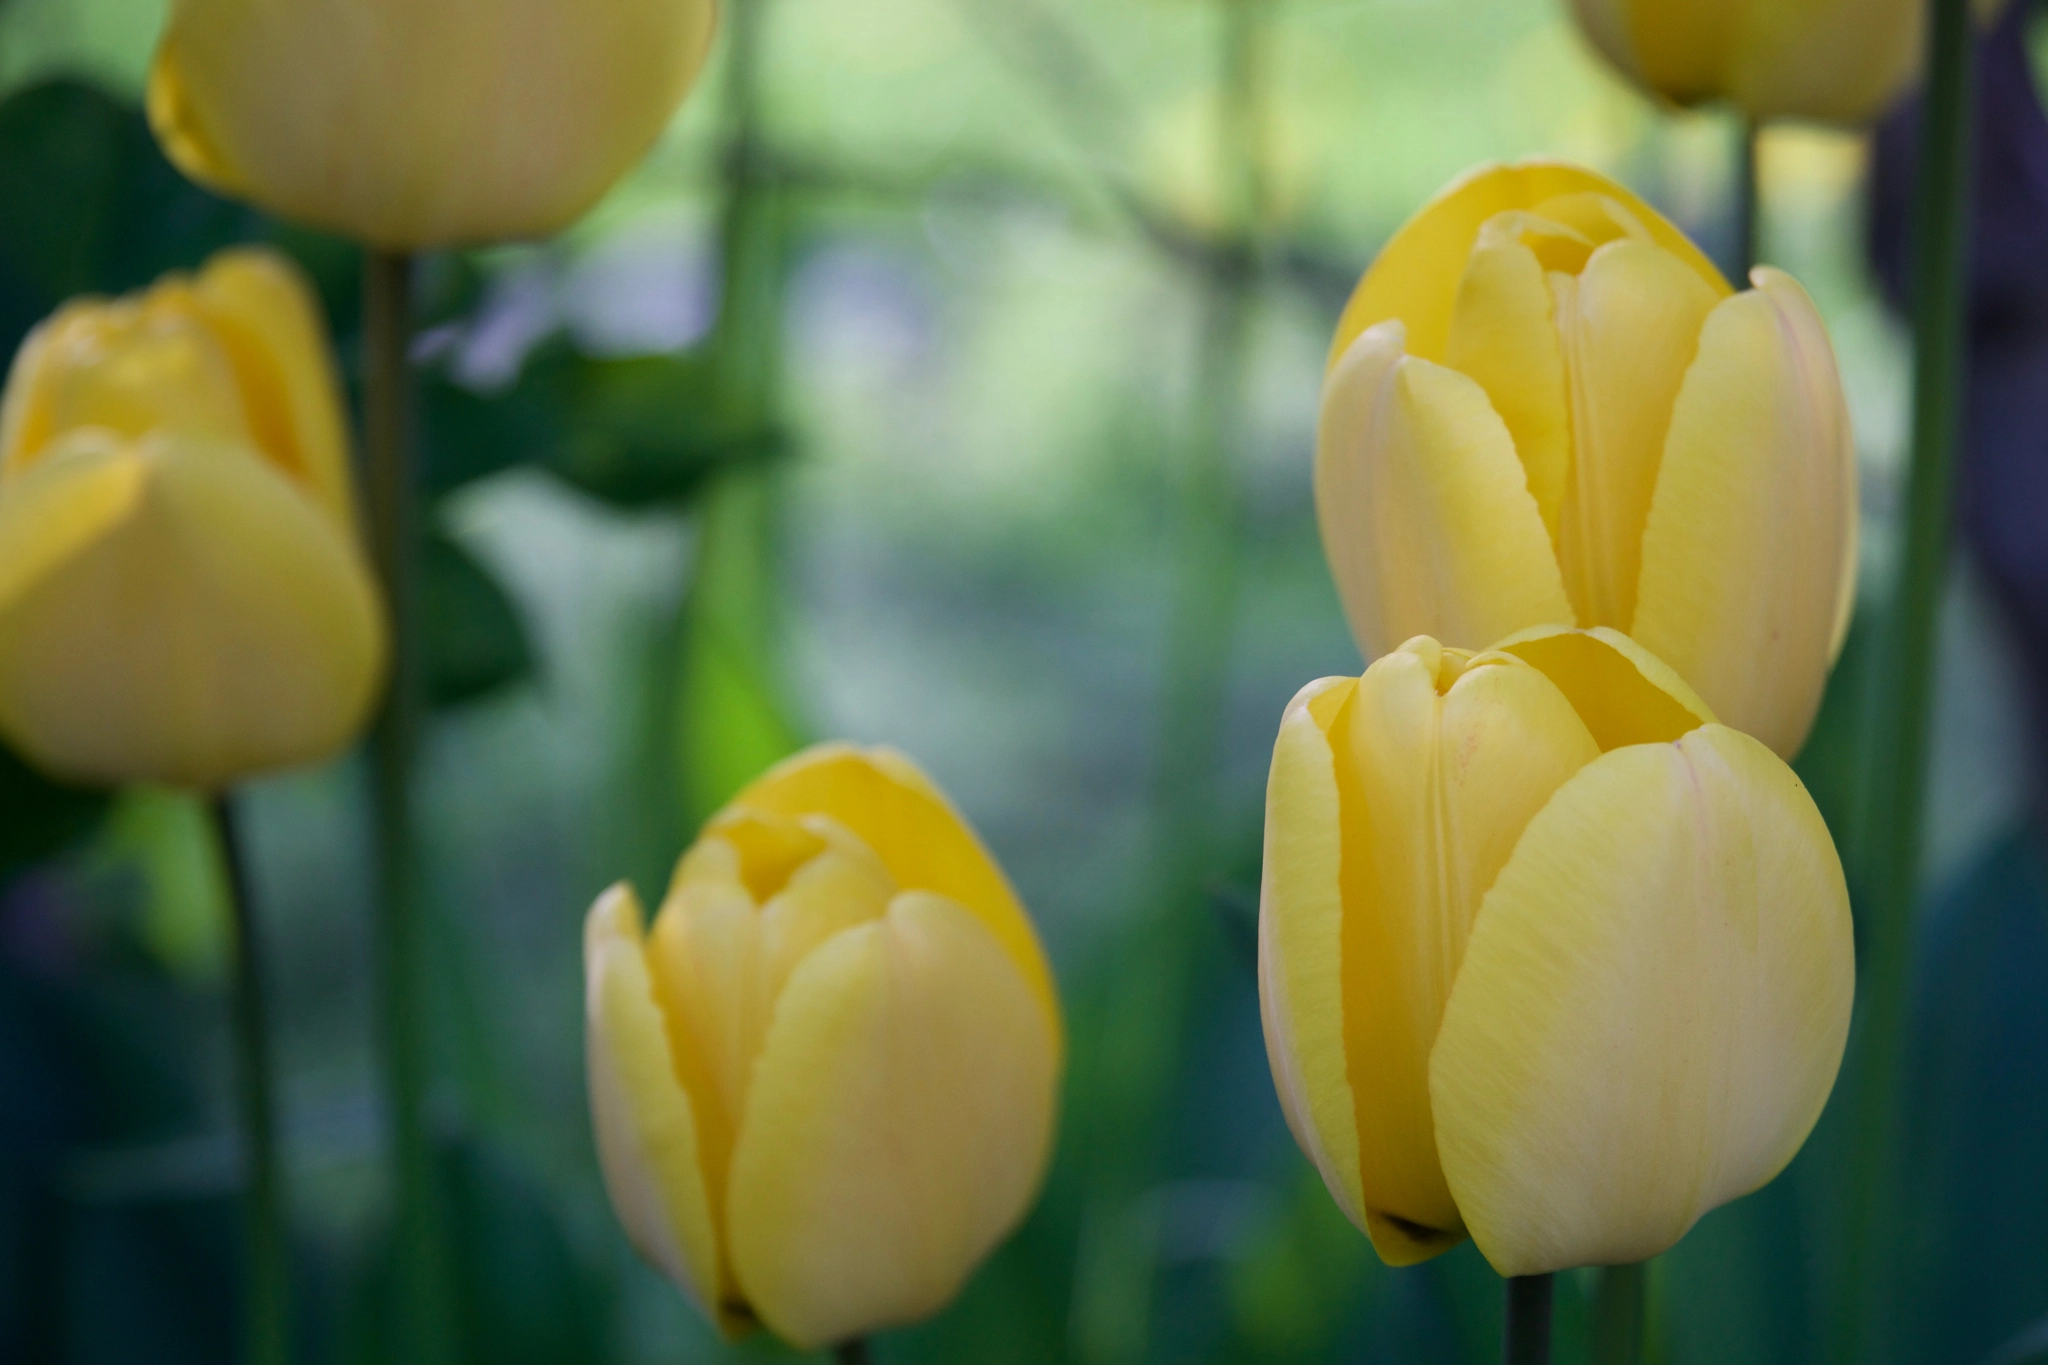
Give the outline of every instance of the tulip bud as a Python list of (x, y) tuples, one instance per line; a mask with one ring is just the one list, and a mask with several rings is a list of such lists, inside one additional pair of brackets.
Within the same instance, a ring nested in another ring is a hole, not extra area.
[(1917, 0), (1606, 0), (1572, 0), (1579, 23), (1593, 43), (1626, 77), (1679, 106), (1725, 98), (1756, 119), (1793, 118), (1855, 124), (1876, 119), (1904, 90), (1919, 67), (1926, 5)]
[(1049, 1153), (1063, 1040), (1055, 988), (1028, 917), (980, 843), (925, 775), (895, 752), (824, 744), (788, 760), (738, 795), (683, 857), (650, 933), (632, 888), (621, 882), (598, 899), (585, 924), (590, 1099), (608, 1191), (633, 1243), (730, 1336), (761, 1322), (794, 1345), (812, 1349), (936, 1313), (1032, 1204)]
[(1782, 271), (1758, 270), (1753, 291), (1737, 294), (1675, 227), (1611, 180), (1566, 165), (1534, 163), (1482, 170), (1453, 186), (1397, 235), (1362, 281), (1341, 321), (1324, 394), (1316, 470), (1317, 507), (1327, 554), (1356, 637), (1369, 659), (1418, 634), (1469, 650), (1539, 624), (1621, 630), (1668, 663), (1727, 721), (1789, 758), (1803, 745), (1852, 609), (1857, 530), (1854, 443), (1831, 343), (1807, 294)]
[(714, 0), (607, 0), (599, 4), (543, 0), (301, 0), (263, 5), (246, 0), (175, 0), (150, 76), (148, 108), (151, 123), (169, 158), (192, 179), (272, 212), (394, 251), (532, 238), (553, 234), (579, 217), (652, 146), (692, 84), (709, 48), (715, 16)]
[(338, 381), (315, 300), (293, 267), (269, 251), (235, 250), (216, 256), (196, 278), (172, 275), (136, 297), (74, 301), (37, 329), (17, 355), (0, 406), (0, 731), (43, 769), (85, 782), (151, 781), (214, 789), (251, 774), (328, 758), (352, 741), (363, 725), (382, 676), (386, 646), (382, 611), (357, 540)]
[(1797, 777), (1760, 742), (1724, 726), (1669, 668), (1618, 633), (1550, 628), (1524, 633), (1477, 657), (1418, 638), (1375, 663), (1361, 679), (1328, 679), (1303, 689), (1283, 719), (1269, 784), (1260, 930), (1260, 995), (1270, 1061), (1291, 1129), (1339, 1204), (1391, 1265), (1424, 1261), (1470, 1235), (1502, 1276), (1638, 1261), (1666, 1251), (1705, 1213), (1770, 1181), (1798, 1151), (1828, 1098), (1846, 1042), (1855, 973), (1846, 884), (1829, 833)]

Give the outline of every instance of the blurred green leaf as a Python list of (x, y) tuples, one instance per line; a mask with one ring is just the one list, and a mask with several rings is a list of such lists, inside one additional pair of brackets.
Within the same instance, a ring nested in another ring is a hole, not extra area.
[(428, 696), (435, 707), (453, 706), (475, 700), (527, 675), (533, 666), (533, 655), (517, 609), (495, 579), (462, 545), (438, 531), (428, 536), (421, 558), (421, 613), (424, 626)]
[(502, 390), (484, 393), (431, 370), (421, 388), (428, 484), (440, 494), (517, 464), (537, 464), (589, 495), (628, 509), (682, 503), (695, 498), (715, 474), (778, 455), (784, 444), (780, 433), (751, 430), (718, 420), (711, 361), (702, 353), (616, 358), (588, 357), (558, 335), (528, 357), (517, 382)]
[[(466, 1139), (445, 1144), (438, 1153), (441, 1194), (455, 1244), (460, 1247), (458, 1292), (465, 1359), (477, 1365), (593, 1365), (607, 1359), (599, 1293), (589, 1271), (578, 1259), (547, 1193), (507, 1157), (481, 1141)], [(394, 1302), (394, 1250), (387, 1236), (371, 1250), (348, 1325), (342, 1359), (355, 1365), (383, 1365), (392, 1359), (386, 1345)]]
[(63, 785), (43, 776), (4, 746), (0, 746), (0, 882), (81, 840), (98, 826), (111, 800), (106, 792)]
[(10, 351), (23, 333), (67, 298), (80, 293), (115, 293), (144, 285), (166, 270), (189, 267), (224, 245), (262, 235), (263, 220), (252, 211), (220, 199), (184, 179), (160, 153), (140, 112), (87, 83), (56, 78), (26, 86), (0, 104), (0, 265), (0, 340)]

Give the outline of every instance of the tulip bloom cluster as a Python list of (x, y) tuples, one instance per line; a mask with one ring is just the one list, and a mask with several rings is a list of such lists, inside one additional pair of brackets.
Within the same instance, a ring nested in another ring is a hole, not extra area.
[(828, 745), (797, 755), (740, 794), (685, 855), (650, 933), (631, 886), (616, 885), (595, 903), (586, 922), (589, 1082), (603, 1166), (615, 1208), (637, 1246), (730, 1335), (762, 1322), (796, 1346), (814, 1348), (935, 1313), (1030, 1206), (1048, 1157), (1063, 1044), (1058, 998), (1031, 924), (996, 866), (928, 778), (898, 754)]
[(359, 546), (338, 383), (316, 303), (295, 270), (274, 254), (249, 249), (221, 254), (195, 277), (171, 276), (139, 297), (73, 302), (34, 332), (16, 358), (0, 409), (0, 731), (43, 769), (83, 782), (155, 781), (216, 790), (245, 775), (327, 758), (354, 740), (377, 694), (387, 651), (382, 610)]
[(1844, 1051), (1853, 993), (1853, 950), (1845, 880), (1826, 827), (1795, 775), (1760, 742), (1725, 726), (1669, 668), (1617, 633), (1549, 628), (1524, 634), (1478, 656), (1417, 638), (1375, 663), (1361, 679), (1330, 679), (1306, 687), (1286, 711), (1270, 782), (1260, 949), (1261, 994), (1273, 1069), (1291, 1127), (1338, 1202), (1392, 1265), (1425, 1260), (1470, 1235), (1503, 1276), (1642, 1260), (1669, 1249), (1702, 1214), (1771, 1180), (1799, 1149), (1825, 1103)]

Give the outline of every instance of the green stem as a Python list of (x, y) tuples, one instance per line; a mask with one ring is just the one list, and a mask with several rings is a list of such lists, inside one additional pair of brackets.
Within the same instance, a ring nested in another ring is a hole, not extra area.
[(245, 1224), (246, 1231), (245, 1352), (250, 1365), (286, 1365), (289, 1359), (289, 1256), (286, 1209), (276, 1129), (269, 1029), (262, 979), (261, 940), (244, 855), (229, 797), (215, 796), (210, 807), (227, 885), (234, 939), (232, 1018), (237, 1060), (238, 1097), (246, 1165)]
[(1922, 873), (1924, 803), (1934, 691), (1936, 635), (1951, 546), (1954, 454), (1961, 428), (1966, 348), (1967, 261), (1973, 188), (1974, 44), (1969, 0), (1933, 0), (1914, 225), (1913, 310), (1916, 366), (1911, 468), (1907, 490), (1903, 564), (1892, 604), (1886, 653), (1880, 675), (1888, 681), (1872, 753), (1880, 755), (1873, 796), (1873, 862), (1864, 885), (1871, 889), (1862, 986), (1864, 1016), (1852, 1191), (1845, 1245), (1845, 1308), (1837, 1335), (1837, 1359), (1845, 1364), (1864, 1359), (1867, 1344), (1883, 1339), (1878, 1318), (1885, 1310), (1888, 1280), (1868, 1264), (1872, 1249), (1884, 1244), (1882, 1223), (1897, 1200), (1901, 1157), (1902, 1087), (1918, 898)]
[(1734, 243), (1731, 255), (1734, 284), (1744, 289), (1759, 260), (1761, 242), (1763, 197), (1760, 176), (1760, 143), (1762, 128), (1758, 121), (1746, 115), (1739, 115), (1736, 129), (1737, 147), (1737, 166), (1733, 217)]
[(1647, 1323), (1647, 1262), (1606, 1267), (1599, 1271), (1593, 1306), (1593, 1365), (1641, 1365)]
[(450, 1245), (440, 1204), (425, 1110), (431, 1061), (423, 1006), (425, 941), (418, 897), (412, 794), (423, 694), (416, 612), (418, 517), (412, 436), (413, 380), (409, 361), (413, 261), (409, 255), (371, 251), (365, 256), (363, 365), (367, 497), (374, 558), (386, 593), (392, 642), (390, 686), (372, 738), (377, 877), (378, 1012), (396, 1203), (396, 1358), (432, 1365), (454, 1361), (458, 1344)]
[(1551, 1357), (1551, 1336), (1554, 1276), (1546, 1274), (1506, 1280), (1503, 1365), (1548, 1365)]
[(841, 1344), (835, 1351), (835, 1359), (838, 1365), (869, 1365), (871, 1358), (869, 1347), (865, 1338), (854, 1338)]

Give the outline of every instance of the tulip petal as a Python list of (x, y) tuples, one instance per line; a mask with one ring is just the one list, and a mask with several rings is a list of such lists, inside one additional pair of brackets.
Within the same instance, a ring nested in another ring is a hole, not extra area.
[(1853, 996), (1853, 947), (1846, 884), (1826, 827), (1798, 779), (1759, 742), (1722, 726), (1708, 726), (1675, 743), (1617, 749), (1579, 772), (1534, 819), (1483, 904), (1431, 1061), (1431, 1089), (1445, 1174), (1476, 1243), (1503, 1276), (1644, 1260), (1669, 1248), (1705, 1213), (1768, 1182), (1793, 1158), (1823, 1108), (1841, 1060)]
[(1679, 229), (1626, 188), (1594, 172), (1563, 163), (1540, 161), (1482, 167), (1450, 186), (1398, 232), (1362, 280), (1340, 319), (1330, 358), (1333, 367), (1367, 329), (1394, 319), (1406, 326), (1408, 351), (1422, 360), (1444, 361), (1460, 280), (1474, 244), (1485, 222), (1504, 212), (1533, 209), (1546, 201), (1583, 193), (1602, 195), (1620, 204), (1646, 227), (1653, 241), (1679, 257), (1722, 294), (1731, 292), (1717, 269)]
[(999, 867), (939, 789), (905, 756), (886, 748), (864, 750), (848, 744), (823, 744), (807, 750), (776, 766), (735, 797), (725, 818), (744, 821), (753, 812), (799, 820), (814, 812), (827, 812), (879, 857), (898, 887), (930, 891), (954, 901), (976, 915), (1007, 950), (1040, 1001), (1050, 1026), (1057, 1034), (1062, 1027), (1054, 983), (1033, 925)]
[(1751, 2), (1742, 9), (1740, 33), (1729, 54), (1719, 91), (1758, 119), (1796, 118), (1850, 125), (1865, 124), (1881, 116), (1911, 82), (1920, 62), (1925, 23), (1921, 0), (1809, 0), (1800, 4)]
[(1058, 1048), (1031, 983), (979, 915), (936, 895), (908, 891), (895, 899), (884, 919), (832, 937), (798, 967), (781, 999), (755, 1078), (733, 1165), (729, 1197), (730, 1246), (735, 1273), (756, 1313), (781, 1336), (806, 1350), (925, 1317), (949, 1302), (972, 1269), (1023, 1216), (1038, 1186), (1053, 1124)]
[(198, 182), (256, 202), (273, 213), (396, 251), (546, 237), (571, 224), (644, 154), (662, 132), (709, 50), (716, 6), (687, 0), (612, 0), (595, 6), (548, 0), (498, 0), (484, 21), (472, 0), (299, 0), (283, 5), (252, 0), (182, 0), (173, 7), (151, 69), (147, 101), (151, 125), (172, 162)]
[(678, 1082), (643, 948), (641, 906), (630, 885), (620, 882), (594, 903), (585, 923), (586, 1043), (588, 1082), (601, 1169), (611, 1201), (634, 1246), (724, 1330), (735, 1333), (750, 1323), (743, 1310), (734, 1311), (730, 1283), (722, 1271), (691, 1098)]
[(1436, 1254), (1463, 1236), (1464, 1228), (1439, 1164), (1429, 1093), (1429, 1058), (1482, 898), (1512, 853), (1528, 821), (1575, 772), (1598, 757), (1598, 746), (1563, 694), (1537, 670), (1507, 655), (1473, 660), (1459, 676), (1427, 640), (1414, 642), (1374, 664), (1329, 729), (1342, 819), (1342, 954), (1345, 1054), (1354, 1096), (1364, 1204), (1401, 1233), (1397, 1241), (1374, 1230), (1374, 1241), (1395, 1264)]
[(1504, 641), (1494, 649), (1517, 656), (1537, 668), (1567, 697), (1603, 752), (1635, 744), (1672, 742), (1704, 724), (1715, 723), (1715, 715), (1675, 671), (1627, 637), (1605, 627), (1589, 631), (1542, 626)]
[(1727, 73), (1739, 47), (1748, 17), (1761, 9), (1785, 4), (1785, 0), (1708, 0), (1704, 3), (1670, 3), (1665, 0), (1626, 0), (1628, 38), (1634, 59), (1628, 64), (1651, 89), (1678, 104), (1687, 105), (1727, 94)]
[(65, 438), (0, 490), (0, 727), (36, 763), (54, 773), (86, 782), (145, 780), (212, 789), (249, 774), (326, 759), (352, 741), (381, 681), (384, 648), (379, 604), (361, 556), (345, 531), (284, 474), (246, 449), (157, 437), (130, 446), (88, 429)]
[(235, 367), (255, 444), (302, 478), (344, 526), (355, 526), (354, 498), (340, 388), (318, 302), (300, 275), (273, 252), (262, 247), (224, 250), (210, 260), (192, 286), (207, 319)]
[(1796, 754), (1810, 729), (1851, 600), (1856, 528), (1854, 441), (1831, 345), (1811, 300), (1791, 278), (1768, 268), (1757, 273), (1757, 288), (1721, 305), (1706, 323), (1697, 358), (1678, 399), (1644, 538), (1641, 583), (1632, 637), (1683, 674), (1727, 724), (1758, 737), (1784, 758)]
[(1392, 322), (1361, 335), (1329, 376), (1324, 395), (1316, 464), (1316, 499), (1324, 546), (1355, 635), (1368, 660), (1413, 636), (1430, 635), (1458, 648), (1480, 648), (1516, 630), (1572, 619), (1548, 535), (1510, 435), (1479, 385), (1460, 373), (1403, 355), (1400, 324)]
[(1344, 913), (1341, 878), (1343, 829), (1335, 759), (1327, 731), (1358, 689), (1358, 679), (1340, 678), (1311, 683), (1289, 703), (1280, 730), (1268, 784), (1261, 894), (1259, 971), (1261, 1011), (1271, 1069), (1290, 1130), (1323, 1177), (1337, 1206), (1364, 1231), (1368, 1226), (1359, 1163), (1358, 1107), (1351, 1086), (1345, 1051), (1342, 936)]
[(1478, 381), (1507, 427), (1551, 539), (1555, 545), (1571, 466), (1572, 434), (1563, 345), (1554, 323), (1552, 294), (1543, 263), (1524, 237), (1519, 215), (1505, 215), (1482, 230), (1458, 291), (1445, 359), (1447, 367)]
[(1580, 624), (1626, 629), (1634, 617), (1644, 531), (1675, 401), (1698, 349), (1701, 329), (1721, 297), (1679, 258), (1651, 242), (1620, 239), (1598, 249), (1577, 278), (1553, 273), (1551, 282), (1570, 398), (1571, 456), (1557, 539), (1565, 586)]

